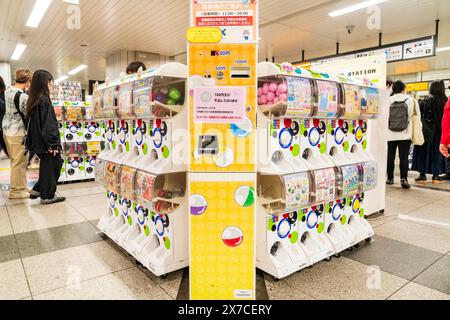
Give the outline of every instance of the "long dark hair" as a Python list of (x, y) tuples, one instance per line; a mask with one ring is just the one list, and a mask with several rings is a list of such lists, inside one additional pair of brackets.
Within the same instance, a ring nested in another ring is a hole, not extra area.
[(6, 89), (6, 85), (2, 77), (0, 75), (0, 94), (4, 93)]
[(39, 103), (40, 99), (44, 97), (50, 97), (49, 86), (49, 82), (53, 81), (53, 77), (48, 71), (44, 70), (37, 70), (33, 75), (29, 92), (29, 98), (28, 98), (26, 114), (27, 118), (30, 119)]

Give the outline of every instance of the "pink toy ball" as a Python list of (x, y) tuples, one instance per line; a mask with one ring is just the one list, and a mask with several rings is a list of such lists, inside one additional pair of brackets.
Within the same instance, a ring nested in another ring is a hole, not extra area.
[(273, 101), (274, 104), (278, 103), (280, 100), (278, 97), (275, 97)]
[(269, 86), (270, 93), (271, 92), (276, 92), (278, 89), (278, 84), (274, 82), (272, 82)]
[(268, 101), (272, 102), (273, 101), (275, 97), (275, 93), (273, 92), (269, 92), (266, 96)]
[(287, 93), (288, 89), (286, 84), (283, 83), (278, 86), (278, 91), (281, 93), (279, 94)]
[(269, 94), (270, 89), (269, 91), (269, 84), (267, 83), (265, 83), (263, 87), (263, 93), (265, 96), (268, 92)]
[(284, 92), (282, 95), (281, 93), (279, 97), (277, 97), (281, 100), (280, 101), (286, 102), (287, 100), (287, 96)]
[(258, 105), (262, 105), (263, 104), (262, 101), (261, 97), (258, 97), (257, 102), (258, 100)]
[(260, 100), (262, 105), (266, 105), (268, 102), (268, 100), (266, 95), (262, 95), (260, 98)]
[(257, 93), (258, 97), (261, 97), (263, 94), (263, 88), (258, 88)]

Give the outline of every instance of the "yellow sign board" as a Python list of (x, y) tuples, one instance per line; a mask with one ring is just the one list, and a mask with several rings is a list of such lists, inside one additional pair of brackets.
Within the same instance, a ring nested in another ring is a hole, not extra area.
[(232, 179), (232, 175), (225, 175), (225, 181), (206, 181), (201, 178), (197, 180), (192, 175), (190, 184), (191, 196), (191, 263), (190, 270), (191, 274), (190, 295), (193, 300), (255, 300), (255, 252), (254, 219), (255, 185), (256, 173), (252, 178), (246, 181), (244, 174), (242, 181)]
[(222, 33), (220, 29), (221, 28), (211, 27), (193, 27), (188, 29), (187, 34), (187, 38), (188, 42), (193, 43), (220, 43), (222, 39)]
[(409, 83), (405, 86), (407, 87), (407, 92), (427, 91), (429, 90), (429, 83), (427, 82), (418, 82), (416, 83)]

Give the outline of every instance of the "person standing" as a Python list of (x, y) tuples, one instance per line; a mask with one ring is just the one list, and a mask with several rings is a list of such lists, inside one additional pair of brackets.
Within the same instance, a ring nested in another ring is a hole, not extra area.
[[(6, 108), (5, 103), (5, 97), (6, 85), (2, 77), (0, 75), (0, 124), (4, 121), (3, 120), (5, 113)], [(4, 141), (3, 135), (3, 131), (0, 125), (0, 153), (2, 150), (8, 156), (7, 150), (6, 149), (6, 145)]]
[(28, 88), (30, 84), (32, 76), (32, 71), (28, 69), (20, 68), (15, 72), (15, 85), (7, 89), (5, 93), (5, 115), (2, 124), (3, 134), (8, 153), (11, 161), (11, 186), (9, 196), (10, 199), (25, 199), (29, 198), (29, 192), (27, 188), (27, 180), (26, 176), (28, 160), (23, 142), (26, 134), (25, 117), (26, 107), (28, 96), (25, 92)]
[(137, 74), (136, 73), (140, 70), (138, 69), (142, 68), (142, 71), (146, 71), (146, 67), (144, 63), (139, 61), (133, 61), (135, 62), (131, 62), (127, 67), (126, 71), (127, 75)]
[(442, 134), (440, 146), (440, 151), (443, 156), (447, 158), (450, 158), (450, 100), (449, 98), (445, 107), (442, 124)]
[(30, 192), (30, 198), (33, 199), (41, 198), (41, 204), (46, 205), (65, 201), (65, 197), (59, 197), (56, 195), (57, 185), (63, 163), (60, 137), (57, 118), (51, 102), (50, 95), (51, 87), (53, 83), (53, 76), (47, 71), (43, 70), (39, 70), (34, 73), (30, 89), (26, 112), (26, 117), (28, 125), (28, 133), (26, 141), (26, 147), (29, 152), (33, 152), (38, 155), (40, 159), (39, 180)]
[(411, 120), (414, 114), (418, 115), (420, 118), (420, 111), (416, 100), (406, 94), (406, 85), (401, 81), (396, 81), (392, 86), (392, 94), (390, 98), (390, 103), (388, 139), (387, 179), (386, 185), (393, 185), (394, 183), (395, 157), (396, 158), (397, 148), (399, 151), (401, 184), (402, 188), (407, 189), (412, 188), (408, 182), (409, 160), (408, 160), (413, 134), (412, 122)]
[(442, 156), (439, 150), (440, 146), (442, 131), (442, 124), (444, 109), (448, 99), (445, 94), (445, 86), (443, 81), (434, 81), (430, 87), (430, 95), (420, 102), (420, 109), (422, 116), (423, 130), (426, 143), (422, 146), (415, 146), (414, 149), (412, 170), (418, 171), (420, 175), (415, 181), (421, 184), (427, 184), (427, 179), (426, 174), (432, 174), (432, 184), (442, 183), (442, 179), (440, 175), (447, 172), (447, 162), (444, 156)]

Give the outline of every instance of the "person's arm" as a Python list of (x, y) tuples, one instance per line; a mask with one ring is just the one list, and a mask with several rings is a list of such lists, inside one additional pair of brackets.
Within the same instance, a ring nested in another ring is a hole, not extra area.
[(22, 93), (20, 97), (20, 111), (24, 114), (26, 114), (27, 108), (28, 95), (24, 93)]
[(59, 150), (60, 146), (60, 136), (57, 118), (52, 105), (49, 99), (44, 99), (42, 109), (41, 117), (42, 135), (43, 140), (48, 150)]
[(443, 155), (448, 158), (450, 157), (449, 151), (450, 145), (450, 98), (445, 106), (442, 124), (442, 136), (441, 141), (440, 150)]

